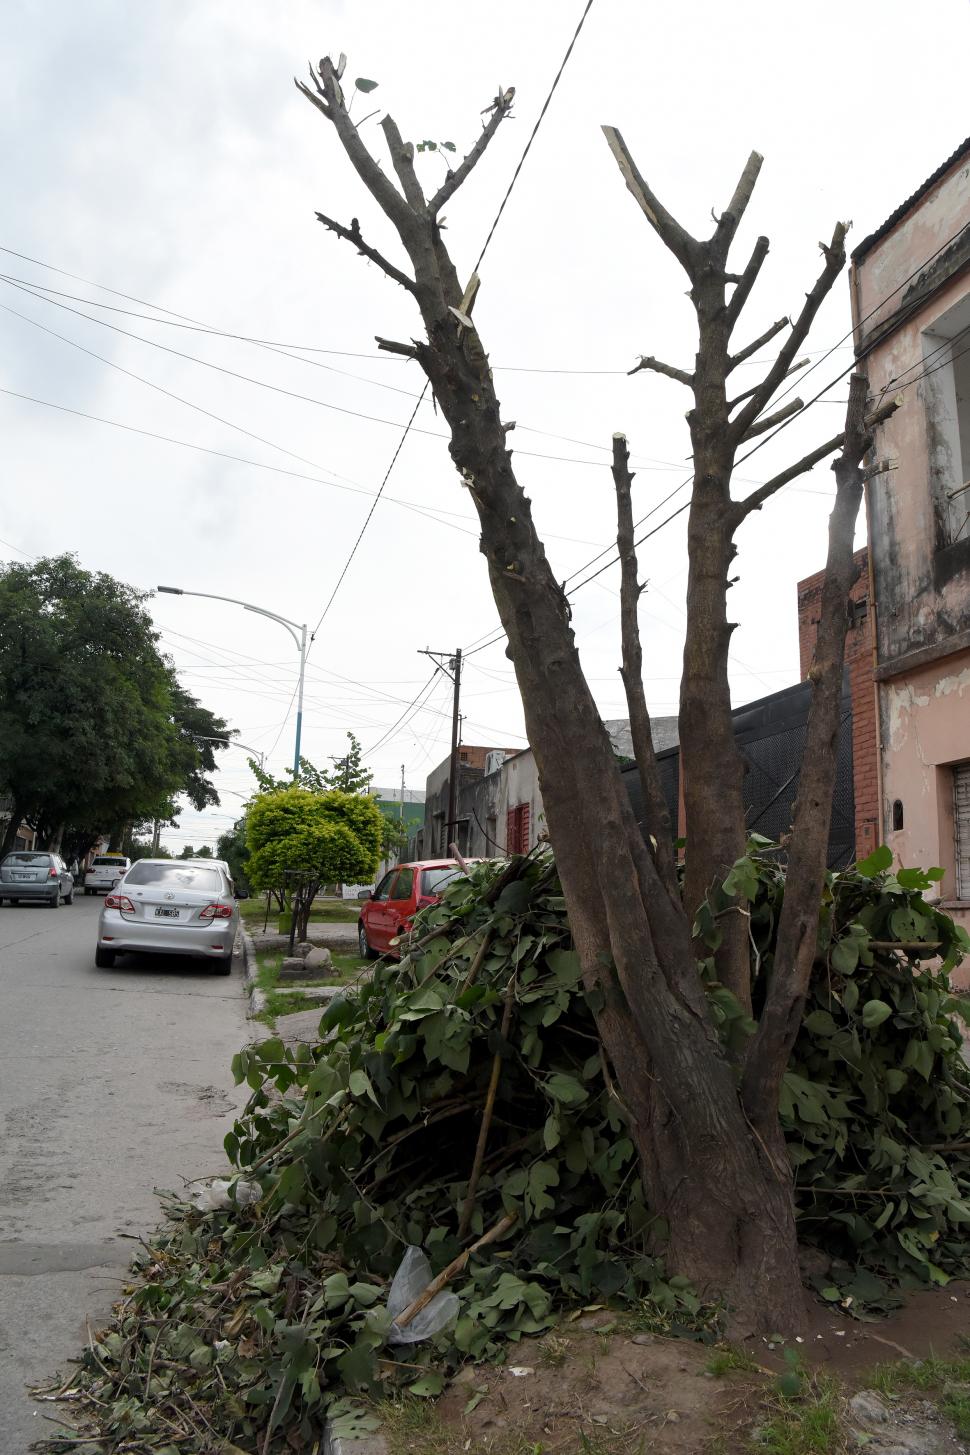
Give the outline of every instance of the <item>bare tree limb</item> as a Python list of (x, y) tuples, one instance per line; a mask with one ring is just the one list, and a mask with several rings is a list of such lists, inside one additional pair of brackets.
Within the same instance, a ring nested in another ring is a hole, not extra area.
[(846, 225), (840, 222), (836, 224), (830, 244), (820, 244), (825, 259), (822, 270), (792, 326), (791, 331), (762, 383), (741, 412), (731, 423), (730, 428), (736, 441), (742, 440), (753, 422), (762, 412), (786, 374), (810, 329), (818, 310), (845, 264), (845, 245)]
[(786, 327), (790, 325), (789, 317), (784, 317), (773, 324), (760, 336), (736, 354), (728, 358), (728, 373), (749, 358)]
[(409, 229), (412, 219), (408, 204), (368, 150), (347, 113), (333, 63), (329, 57), (323, 57), (319, 67), (319, 86), (324, 98), (322, 103), (303, 82), (295, 81), (298, 90), (332, 122), (348, 157), (367, 189), (400, 232)]
[[(805, 473), (844, 445), (846, 436), (843, 431), (815, 449), (755, 490), (747, 498), (735, 504), (735, 516), (738, 524), (752, 512), (760, 509), (765, 502), (792, 480)], [(865, 428), (870, 430), (888, 418), (899, 405), (901, 396), (885, 403), (865, 417)]]
[(846, 605), (857, 571), (853, 553), (855, 525), (863, 494), (863, 460), (872, 443), (871, 424), (866, 418), (867, 380), (857, 373), (851, 379), (842, 453), (834, 464), (838, 490), (830, 518), (828, 552), (815, 650), (809, 676), (814, 688), (807, 727), (776, 950), (759, 1027), (749, 1046), (741, 1089), (743, 1104), (752, 1123), (777, 1138), (777, 1108), (780, 1085), (801, 1021), (817, 947), (819, 906), (824, 882), (836, 771), (847, 619)]
[(417, 291), (415, 281), (384, 257), (379, 251), (365, 242), (361, 236), (358, 218), (352, 218), (350, 229), (322, 213), (317, 211), (315, 215), (324, 226), (339, 237), (353, 244), (359, 253), (372, 261), (389, 277), (413, 294)]
[(765, 236), (759, 236), (754, 246), (751, 256), (727, 306), (726, 314), (729, 337), (756, 281), (769, 250), (769, 239)]
[(641, 356), (639, 363), (632, 369), (627, 372), (629, 376), (643, 370), (653, 371), (668, 376), (692, 389), (694, 384), (694, 376), (689, 373), (674, 366), (662, 362), (651, 356)]
[(803, 402), (800, 398), (796, 398), (769, 415), (764, 416), (753, 423), (743, 437), (743, 442), (748, 440), (764, 433), (776, 425), (800, 412), (805, 407)]
[[(743, 400), (748, 398), (755, 392), (759, 385), (755, 385), (738, 396), (733, 400), (729, 402), (727, 408), (729, 413), (733, 411)], [(808, 365), (809, 361), (809, 357), (804, 357), (791, 366), (787, 372), (786, 379)]]
[(663, 206), (639, 171), (618, 129), (611, 126), (602, 126), (603, 133), (629, 190), (651, 224), (692, 280), (700, 254), (700, 245)]
[(748, 158), (729, 205), (718, 221), (715, 239), (725, 257), (749, 203), (764, 160), (763, 156), (753, 150)]
[(488, 122), (483, 129), (475, 144), (456, 168), (450, 171), (444, 182), (428, 203), (429, 212), (434, 217), (463, 183), (477, 164), (505, 117), (510, 114), (515, 91), (513, 86), (495, 97)]
[(427, 211), (427, 203), (414, 167), (414, 144), (404, 142), (396, 123), (390, 115), (386, 115), (380, 124), (385, 136), (393, 165), (408, 204), (416, 215), (424, 215)]
[(633, 477), (629, 468), (629, 452), (625, 435), (618, 433), (613, 436), (613, 458), (612, 471), (617, 497), (617, 545), (621, 568), (621, 627), (622, 665), (620, 670), (628, 705), (632, 743), (644, 800), (646, 830), (654, 842), (654, 855), (659, 875), (669, 895), (679, 906), (680, 896), (673, 850), (670, 818), (661, 787), (642, 677), (642, 653), (638, 621), (638, 604), (641, 593), (635, 548), (631, 489)]

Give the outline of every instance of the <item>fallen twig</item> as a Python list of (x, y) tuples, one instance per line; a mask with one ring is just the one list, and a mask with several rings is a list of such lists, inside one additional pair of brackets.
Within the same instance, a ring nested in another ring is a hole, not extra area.
[(394, 1321), (397, 1328), (401, 1329), (408, 1326), (416, 1316), (450, 1280), (465, 1268), (472, 1254), (488, 1244), (493, 1243), (512, 1227), (517, 1220), (517, 1213), (507, 1214), (487, 1232), (444, 1268)]

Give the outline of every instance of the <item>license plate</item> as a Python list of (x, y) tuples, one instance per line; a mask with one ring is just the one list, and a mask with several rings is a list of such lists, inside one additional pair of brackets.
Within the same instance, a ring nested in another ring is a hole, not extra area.
[(159, 907), (155, 909), (155, 916), (157, 917), (178, 919), (180, 915), (180, 911), (176, 908)]
[(15, 873), (14, 878), (19, 881), (29, 881), (33, 879), (33, 875), (29, 873)]

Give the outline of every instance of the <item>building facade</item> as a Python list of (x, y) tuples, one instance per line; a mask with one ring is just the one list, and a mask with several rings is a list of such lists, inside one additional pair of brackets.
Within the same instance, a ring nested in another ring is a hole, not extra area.
[(874, 398), (901, 396), (901, 408), (876, 431), (875, 461), (888, 467), (867, 482), (868, 602), (875, 653), (878, 832), (902, 864), (944, 868), (940, 899), (964, 923), (970, 922), (970, 138), (853, 253), (851, 279), (855, 348)]

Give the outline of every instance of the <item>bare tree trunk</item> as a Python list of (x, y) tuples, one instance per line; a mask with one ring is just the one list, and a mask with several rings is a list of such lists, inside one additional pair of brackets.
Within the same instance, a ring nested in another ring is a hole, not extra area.
[[(493, 594), (509, 644), (574, 937), (604, 1048), (614, 1068), (638, 1152), (648, 1204), (668, 1225), (667, 1260), (705, 1293), (725, 1297), (737, 1332), (797, 1327), (802, 1308), (790, 1173), (778, 1150), (776, 1096), (772, 1138), (754, 1128), (739, 1095), (737, 1074), (720, 1047), (697, 967), (691, 932), (694, 910), (746, 848), (740, 765), (732, 730), (727, 670), (730, 633), (725, 608), (734, 532), (743, 517), (730, 495), (731, 470), (738, 444), (792, 410), (763, 415), (845, 258), (838, 227), (819, 278), (764, 380), (729, 405), (725, 385), (732, 367), (789, 323), (785, 319), (733, 358), (727, 354), (731, 333), (768, 251), (760, 238), (742, 275), (727, 273), (728, 252), (762, 161), (753, 153), (711, 239), (700, 243), (676, 223), (642, 179), (617, 132), (606, 129), (612, 151), (638, 204), (688, 274), (701, 334), (694, 375), (647, 358), (642, 365), (674, 376), (695, 392), (690, 422), (696, 467), (689, 530), (691, 556), (681, 724), (688, 810), (688, 885), (685, 906), (676, 890), (668, 837), (655, 832), (656, 854), (640, 834), (574, 644), (567, 600), (547, 561), (513, 468), (486, 353), (470, 316), (479, 280), (462, 287), (438, 226), (439, 209), (466, 179), (511, 106), (512, 92), (499, 93), (479, 142), (429, 201), (414, 170), (414, 152), (389, 116), (382, 124), (398, 186), (371, 155), (347, 113), (337, 67), (326, 57), (301, 93), (331, 122), (354, 169), (396, 230), (413, 270), (408, 274), (364, 241), (356, 221), (348, 228), (319, 213), (320, 220), (415, 297), (427, 341), (379, 341), (381, 347), (419, 362), (451, 431), (450, 452), (478, 513)], [(623, 582), (624, 672), (650, 820), (661, 828), (663, 815), (640, 672), (636, 571), (627, 462), (615, 453)], [(730, 929), (718, 963), (722, 978), (745, 1004), (751, 1003), (746, 938)]]
[(22, 818), (22, 806), (14, 799), (10, 817), (6, 826), (0, 846), (0, 859), (12, 850)]

